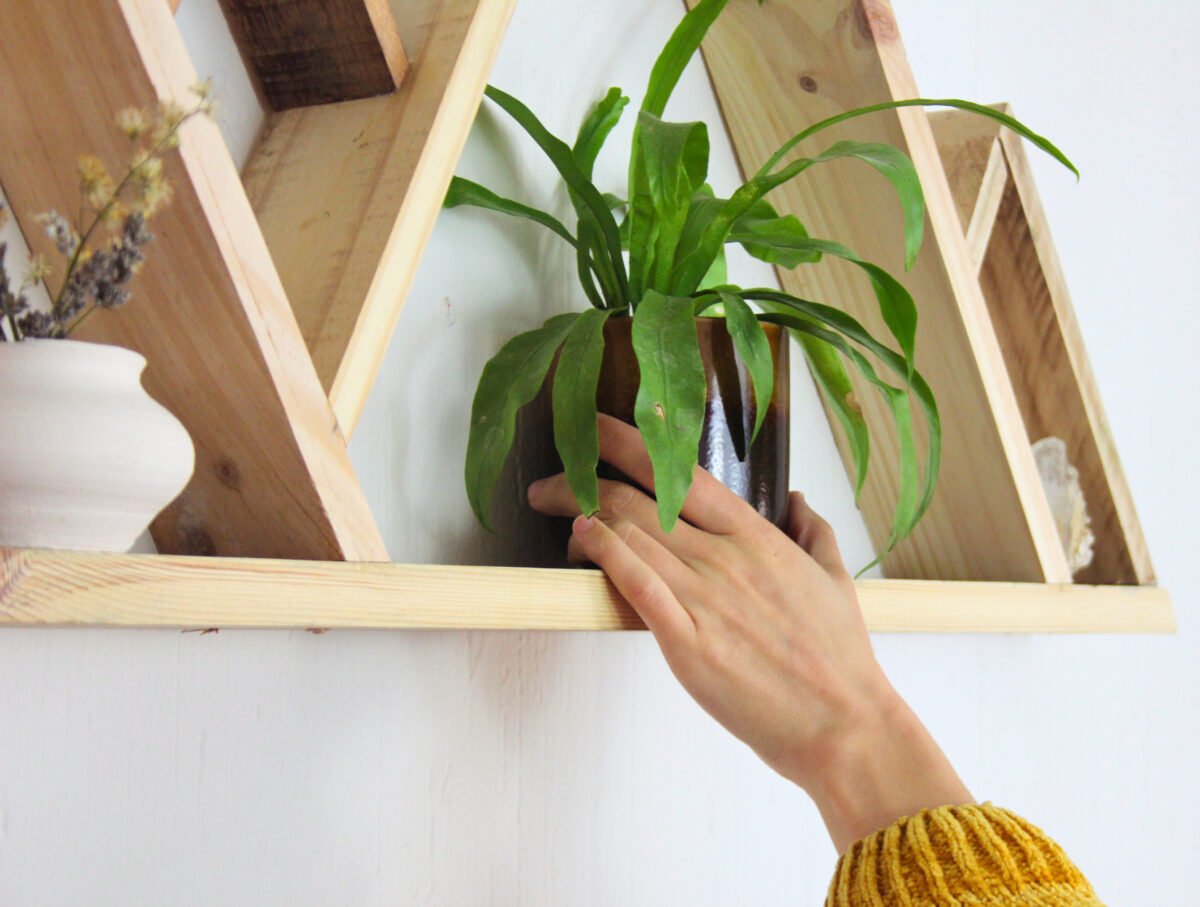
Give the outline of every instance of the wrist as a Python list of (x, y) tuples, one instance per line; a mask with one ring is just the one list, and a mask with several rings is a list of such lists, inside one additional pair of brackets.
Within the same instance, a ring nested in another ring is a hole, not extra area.
[(856, 841), (890, 825), (901, 818), (931, 807), (974, 803), (973, 798), (930, 733), (895, 690), (885, 684), (863, 716), (829, 744), (816, 773), (802, 784), (818, 807), (837, 850), (842, 854)]

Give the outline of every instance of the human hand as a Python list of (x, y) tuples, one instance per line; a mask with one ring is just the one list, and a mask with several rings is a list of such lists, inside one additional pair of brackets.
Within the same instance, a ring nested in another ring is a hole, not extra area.
[[(854, 583), (844, 565), (831, 529), (796, 492), (791, 495), (786, 535), (705, 471), (698, 468), (679, 523), (671, 533), (661, 531), (655, 500), (630, 484), (601, 480), (599, 514), (584, 519), (562, 473), (535, 483), (528, 489), (531, 506), (546, 515), (577, 516), (568, 548), (570, 560), (598, 564), (654, 634), (673, 673), (702, 707), (778, 772), (806, 790), (816, 803), (840, 853), (858, 839), (926, 807), (970, 803), (971, 797), (932, 738), (891, 686), (875, 658), (856, 598)], [(602, 414), (599, 423), (601, 457), (646, 490), (653, 490), (652, 467), (637, 429)]]

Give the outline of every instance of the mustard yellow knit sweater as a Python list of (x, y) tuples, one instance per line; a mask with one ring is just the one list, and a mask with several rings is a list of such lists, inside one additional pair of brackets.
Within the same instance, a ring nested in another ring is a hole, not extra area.
[(1057, 844), (1034, 825), (1005, 810), (988, 804), (977, 806), (951, 806), (928, 810), (902, 820), (854, 844), (839, 861), (826, 903), (830, 907), (997, 907), (1102, 907), (1090, 884)]

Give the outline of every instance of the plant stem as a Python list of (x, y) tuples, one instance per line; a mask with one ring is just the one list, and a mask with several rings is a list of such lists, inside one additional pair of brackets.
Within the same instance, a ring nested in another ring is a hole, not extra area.
[(63, 329), (62, 338), (65, 339), (76, 329), (82, 324), (85, 319), (98, 308), (94, 303), (86, 309), (69, 325)]
[[(60, 288), (52, 303), (51, 313), (56, 319), (61, 311), (62, 301), (73, 273), (90, 238), (117, 202), (121, 194), (139, 168), (131, 166), (115, 188), (106, 204), (97, 212), (95, 217), (81, 237), (68, 262)], [(203, 110), (202, 103), (186, 112), (180, 119), (145, 155), (144, 161), (148, 161), (160, 155), (184, 123)], [(80, 317), (66, 332), (79, 324)]]

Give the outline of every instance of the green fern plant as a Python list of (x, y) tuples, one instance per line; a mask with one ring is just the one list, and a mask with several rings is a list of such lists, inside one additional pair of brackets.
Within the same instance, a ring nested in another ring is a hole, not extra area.
[[(673, 528), (692, 480), (704, 418), (706, 390), (694, 319), (719, 312), (749, 373), (758, 406), (754, 437), (774, 391), (771, 355), (761, 322), (783, 325), (797, 337), (821, 391), (846, 433), (855, 468), (856, 497), (867, 477), (870, 443), (867, 425), (853, 395), (849, 368), (856, 369), (887, 403), (899, 440), (899, 491), (887, 550), (911, 532), (930, 504), (939, 471), (942, 429), (934, 394), (914, 365), (918, 308), (898, 279), (835, 241), (810, 237), (796, 216), (778, 214), (766, 194), (823, 162), (849, 157), (867, 163), (891, 183), (903, 208), (905, 266), (910, 269), (922, 244), (925, 211), (923, 193), (910, 158), (887, 144), (840, 141), (813, 157), (787, 158), (799, 143), (844, 120), (902, 106), (943, 106), (966, 110), (1000, 122), (1078, 173), (1058, 148), (1013, 118), (984, 105), (956, 99), (911, 99), (857, 108), (813, 124), (786, 141), (755, 174), (728, 197), (718, 197), (707, 181), (709, 138), (704, 122), (672, 123), (661, 117), (683, 71), (728, 0), (702, 0), (683, 18), (656, 61), (634, 129), (626, 197), (603, 193), (592, 182), (593, 163), (630, 100), (617, 88), (610, 89), (585, 117), (572, 146), (551, 134), (521, 101), (490, 85), (485, 96), (514, 119), (546, 154), (567, 186), (577, 220), (574, 233), (549, 213), (500, 196), (470, 180), (454, 177), (444, 206), (473, 206), (536, 221), (575, 248), (579, 282), (592, 308), (551, 317), (542, 327), (513, 338), (485, 365), (473, 403), (465, 473), (469, 501), (480, 522), (488, 528), (492, 492), (514, 439), (517, 411), (537, 395), (559, 350), (563, 351), (552, 387), (554, 438), (572, 490), (584, 514), (598, 510), (596, 395), (603, 355), (604, 324), (608, 318), (631, 317), (634, 349), (641, 375), (634, 416), (652, 460), (660, 521), (665, 531)], [(872, 336), (857, 320), (835, 307), (771, 289), (745, 289), (726, 282), (724, 246), (736, 242), (754, 257), (789, 269), (818, 262), (827, 254), (853, 263), (871, 285), (894, 348)], [(911, 401), (925, 419), (930, 448), (920, 469)]]

